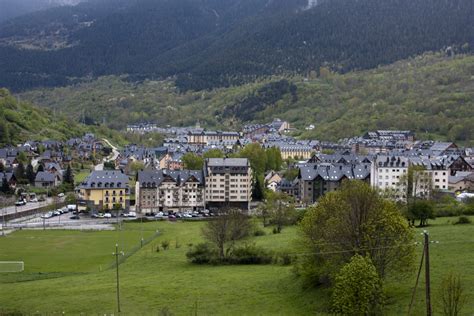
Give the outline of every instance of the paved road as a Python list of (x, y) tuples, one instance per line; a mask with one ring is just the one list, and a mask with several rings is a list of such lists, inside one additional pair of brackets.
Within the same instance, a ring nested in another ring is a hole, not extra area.
[(101, 163), (96, 165), (93, 170), (100, 171), (104, 169), (104, 162), (111, 160), (115, 160), (119, 155), (120, 154), (117, 148), (118, 147), (116, 147), (110, 143), (110, 141), (104, 138), (105, 139), (101, 139), (105, 142), (112, 148), (112, 153), (107, 157), (105, 157)]
[[(24, 212), (27, 211), (36, 209), (50, 205), (54, 203), (54, 200), (51, 198), (47, 198), (45, 202), (27, 203), (26, 205), (22, 206), (11, 206), (0, 209), (0, 216), (11, 214)], [(65, 199), (63, 198), (59, 200), (61, 202)]]
[(100, 230), (112, 230), (116, 228), (112, 225), (117, 223), (117, 219), (96, 219), (81, 215), (79, 220), (71, 220), (70, 218), (73, 214), (69, 212), (61, 215), (52, 217), (48, 219), (43, 219), (38, 215), (27, 218), (21, 221), (20, 220), (9, 222), (6, 229), (10, 229), (15, 228), (15, 229), (24, 228), (32, 229), (53, 228), (59, 229)]

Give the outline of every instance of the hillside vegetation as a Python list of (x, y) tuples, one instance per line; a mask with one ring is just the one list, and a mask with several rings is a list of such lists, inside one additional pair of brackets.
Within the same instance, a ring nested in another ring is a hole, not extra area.
[[(21, 97), (40, 105), (55, 109), (57, 113), (66, 113), (78, 120), (88, 119), (103, 122), (114, 129), (124, 129), (127, 123), (152, 121), (162, 125), (193, 125), (198, 121), (204, 126), (212, 128), (238, 128), (246, 122), (265, 122), (277, 117), (288, 120), (298, 129), (301, 136), (332, 140), (361, 134), (368, 130), (393, 128), (398, 129), (413, 129), (422, 138), (448, 139), (473, 143), (474, 136), (474, 56), (461, 55), (447, 58), (444, 54), (426, 54), (372, 70), (353, 72), (341, 75), (322, 67), (320, 77), (313, 73), (307, 78), (299, 77), (272, 77), (244, 85), (199, 92), (180, 93), (172, 81), (152, 81), (132, 82), (130, 77), (107, 76), (86, 83), (60, 88), (36, 90), (21, 94)], [(314, 130), (306, 132), (305, 127), (310, 124), (316, 125)]]
[(123, 137), (117, 132), (109, 129), (103, 126), (86, 126), (68, 118), (66, 113), (59, 114), (48, 109), (36, 107), (28, 102), (20, 102), (5, 89), (0, 89), (0, 146), (13, 145), (29, 140), (43, 140), (47, 139), (60, 140), (66, 140), (72, 137), (79, 137), (88, 132), (94, 132), (103, 137), (107, 137), (119, 143), (124, 143)]

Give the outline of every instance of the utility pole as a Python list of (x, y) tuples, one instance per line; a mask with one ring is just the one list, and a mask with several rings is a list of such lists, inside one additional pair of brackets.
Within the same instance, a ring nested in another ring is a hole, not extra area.
[(427, 231), (425, 231), (424, 234), (424, 241), (425, 263), (425, 278), (426, 286), (425, 284), (426, 298), (426, 310), (427, 316), (431, 316), (432, 314), (431, 303), (430, 282), (430, 270), (429, 249), (429, 235)]
[(119, 252), (118, 249), (118, 244), (116, 244), (116, 249), (115, 253), (112, 254), (115, 255), (116, 259), (116, 287), (117, 299), (117, 303), (118, 313), (122, 312), (121, 311), (120, 306), (120, 296), (119, 277), (119, 255), (123, 255), (123, 252)]

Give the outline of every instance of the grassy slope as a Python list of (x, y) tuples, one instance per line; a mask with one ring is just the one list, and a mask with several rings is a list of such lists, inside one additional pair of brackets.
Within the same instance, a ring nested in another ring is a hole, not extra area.
[[(154, 314), (167, 306), (175, 315), (191, 314), (197, 301), (198, 314), (215, 315), (275, 315), (303, 315), (324, 311), (328, 301), (328, 293), (324, 290), (303, 290), (298, 280), (294, 278), (290, 267), (277, 265), (255, 266), (200, 266), (189, 264), (184, 257), (189, 243), (201, 242), (200, 229), (203, 223), (178, 223), (160, 222), (143, 224), (146, 231), (161, 230), (163, 235), (130, 258), (120, 267), (122, 311), (129, 314)], [(20, 254), (29, 253), (25, 260), (27, 269), (47, 271), (70, 271), (75, 267), (90, 274), (27, 282), (11, 283), (0, 286), (0, 310), (34, 312), (103, 313), (112, 313), (115, 309), (115, 271), (96, 272), (99, 265), (110, 261), (110, 253), (116, 240), (98, 237), (102, 233), (56, 232), (65, 238), (57, 238), (54, 233), (40, 231), (28, 232), (22, 231), (4, 239), (0, 239), (0, 248), (6, 250), (0, 258), (4, 260), (17, 260)], [(432, 275), (432, 286), (434, 296), (443, 274), (450, 270), (461, 272), (470, 297), (474, 297), (474, 275), (469, 272), (474, 263), (474, 241), (470, 236), (473, 225), (453, 226), (444, 219), (437, 219), (429, 229), (433, 240), (439, 240), (440, 244), (433, 245), (431, 249)], [(389, 296), (387, 314), (396, 315), (405, 314), (416, 275), (412, 275), (409, 279), (392, 280), (387, 287)], [(295, 249), (296, 227), (284, 229), (282, 234), (277, 236), (270, 234), (256, 238), (257, 244), (276, 250)], [(37, 247), (37, 241), (54, 245), (59, 244), (75, 235), (81, 237), (74, 241), (78, 248), (69, 256), (60, 256), (56, 247)], [(416, 301), (415, 314), (422, 314), (424, 306), (423, 279), (421, 279)], [(153, 250), (163, 240), (170, 240), (172, 249), (158, 253)], [(135, 233), (131, 244), (140, 230), (140, 224), (127, 224), (127, 230)], [(464, 311), (472, 313), (474, 309), (474, 302), (471, 298)], [(21, 247), (28, 236), (32, 236), (29, 247)], [(86, 255), (91, 251), (95, 254), (91, 258)], [(37, 264), (30, 261), (44, 259)], [(182, 246), (176, 249), (176, 240)], [(76, 259), (85, 257), (82, 263)], [(26, 297), (24, 293), (36, 293)]]
[[(472, 74), (474, 70), (474, 56), (458, 56), (453, 59), (434, 54), (428, 54), (368, 71), (354, 72), (342, 75), (329, 74), (322, 78), (304, 81), (300, 77), (288, 78), (298, 86), (298, 100), (293, 103), (289, 95), (253, 116), (256, 121), (265, 122), (277, 116), (288, 120), (301, 130), (310, 123), (316, 125), (316, 129), (302, 136), (326, 139), (336, 139), (360, 134), (368, 130), (385, 128), (414, 129), (428, 138), (455, 139), (469, 142), (474, 139), (474, 123), (469, 118), (474, 116), (474, 87)], [(61, 112), (70, 111), (75, 118), (81, 117), (82, 111), (98, 120), (106, 118), (109, 125), (115, 128), (123, 128), (125, 124), (142, 121), (154, 121), (160, 124), (193, 125), (199, 119), (204, 126), (232, 128), (242, 123), (236, 119), (220, 117), (225, 107), (239, 102), (248, 95), (270, 81), (280, 79), (275, 77), (237, 87), (207, 91), (178, 93), (171, 81), (146, 81), (142, 83), (130, 83), (117, 77), (104, 77), (95, 81), (68, 87), (32, 91), (24, 93), (22, 97)]]

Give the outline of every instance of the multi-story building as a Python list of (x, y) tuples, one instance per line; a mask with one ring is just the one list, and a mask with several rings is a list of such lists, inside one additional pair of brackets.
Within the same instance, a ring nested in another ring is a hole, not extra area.
[[(448, 190), (449, 176), (449, 170), (442, 158), (435, 158), (419, 156), (414, 157), (396, 156), (384, 156), (379, 156), (373, 161), (371, 169), (371, 185), (387, 192), (392, 191), (394, 199), (403, 200), (407, 199), (409, 177), (411, 179), (411, 194), (418, 197), (429, 197), (433, 190), (439, 190), (441, 191)], [(409, 176), (409, 168), (413, 168), (413, 174)]]
[(175, 211), (196, 210), (205, 208), (204, 191), (204, 183), (203, 172), (199, 170), (198, 171), (182, 170), (178, 171), (165, 169), (161, 170), (151, 170), (139, 171), (135, 189), (137, 211), (142, 213), (174, 210)]
[(209, 131), (197, 130), (195, 131), (189, 131), (187, 135), (187, 140), (188, 144), (194, 144), (203, 146), (213, 144), (220, 142), (229, 142), (231, 141), (235, 143), (239, 140), (240, 136), (238, 132), (214, 131)]
[(211, 207), (227, 206), (238, 207), (244, 209), (248, 209), (251, 200), (252, 188), (252, 170), (250, 167), (248, 159), (244, 158), (211, 158), (205, 160), (204, 173), (206, 187), (205, 192), (206, 206)]
[(343, 180), (350, 180), (355, 179), (368, 182), (370, 181), (370, 164), (366, 163), (353, 164), (351, 163), (308, 163), (299, 165), (298, 181), (299, 185), (298, 194), (299, 192), (298, 200), (303, 203), (307, 204), (311, 204), (317, 201), (320, 197), (329, 192), (335, 191), (341, 187)]
[(118, 206), (122, 209), (129, 210), (130, 201), (129, 178), (120, 171), (103, 170), (105, 171), (94, 171), (82, 182), (78, 188), (80, 210), (84, 210), (88, 207), (92, 210), (110, 210)]

